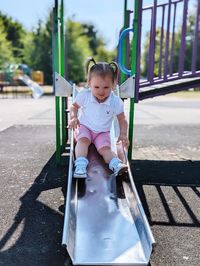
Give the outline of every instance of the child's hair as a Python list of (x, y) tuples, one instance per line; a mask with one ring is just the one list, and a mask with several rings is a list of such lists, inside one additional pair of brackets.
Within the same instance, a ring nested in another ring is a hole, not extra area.
[[(117, 82), (118, 72), (119, 71), (117, 63), (113, 62), (109, 63), (103, 62), (97, 62), (93, 59), (95, 58), (88, 58), (88, 60), (86, 62), (86, 69), (87, 81), (90, 81), (93, 74), (96, 74), (102, 77), (109, 76), (110, 76), (113, 82), (114, 84), (116, 80)], [(89, 68), (91, 62), (92, 63), (94, 64)]]

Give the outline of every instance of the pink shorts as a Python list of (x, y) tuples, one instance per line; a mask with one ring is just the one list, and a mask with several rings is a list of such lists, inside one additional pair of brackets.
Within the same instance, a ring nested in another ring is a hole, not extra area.
[(110, 132), (104, 132), (96, 133), (89, 129), (85, 126), (81, 124), (79, 128), (75, 130), (75, 138), (77, 142), (80, 139), (85, 137), (86, 138), (90, 140), (95, 146), (97, 150), (99, 150), (104, 147), (111, 147), (110, 134)]

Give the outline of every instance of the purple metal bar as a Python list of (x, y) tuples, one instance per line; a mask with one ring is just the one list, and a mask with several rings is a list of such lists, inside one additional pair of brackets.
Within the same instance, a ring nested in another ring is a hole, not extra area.
[[(152, 36), (151, 38), (152, 34), (152, 22), (153, 24), (152, 19), (153, 10), (152, 6), (150, 10), (151, 12), (151, 22), (150, 29), (150, 33), (149, 40), (150, 38), (149, 47), (148, 58), (147, 63), (149, 67), (150, 64), (150, 58), (152, 47), (152, 41), (151, 43)], [(148, 66), (147, 71), (147, 79), (150, 80), (150, 69)]]
[(154, 73), (155, 56), (155, 52), (156, 40), (155, 42), (156, 36), (156, 24), (157, 6), (157, 0), (154, 0), (154, 3), (152, 11), (151, 29), (150, 42), (150, 51), (149, 58), (149, 77), (150, 83), (153, 83)]
[[(143, 12), (145, 10), (151, 9), (153, 7), (151, 6), (147, 6), (142, 8)], [(167, 4), (169, 3), (164, 3), (162, 4), (158, 4), (157, 7), (161, 7), (169, 5)], [(178, 0), (176, 1), (171, 2), (174, 4), (177, 3), (184, 1), (182, 0)]]
[(139, 88), (140, 72), (140, 68), (141, 48), (141, 39), (142, 21), (142, 8), (143, 0), (139, 0), (141, 1), (138, 1), (138, 28), (137, 45), (137, 54), (136, 67), (135, 84), (135, 102), (138, 102), (139, 98)]
[[(181, 77), (184, 78), (196, 77), (200, 76), (200, 71), (196, 71), (195, 74), (190, 73), (192, 72), (186, 73)], [(177, 74), (172, 74), (174, 75), (170, 77), (170, 75), (167, 80), (168, 81), (172, 81), (180, 79), (179, 74), (180, 73), (175, 73)], [(144, 81), (140, 82), (140, 88), (149, 86), (151, 85), (149, 81), (145, 80), (147, 81)], [(158, 85), (156, 84), (160, 84), (166, 82), (166, 81), (161, 78), (162, 79), (157, 79), (159, 78), (155, 79), (153, 84)]]
[(174, 6), (174, 10), (173, 25), (172, 37), (171, 46), (170, 61), (170, 75), (171, 77), (173, 73), (173, 69), (174, 53), (174, 47), (175, 31), (175, 27), (176, 15), (176, 11), (177, 3), (175, 3)]
[[(197, 5), (194, 7), (197, 8), (196, 15), (194, 31), (192, 49), (191, 67), (191, 71), (184, 71), (184, 61), (186, 42), (187, 21), (188, 5), (190, 8), (189, 0), (179, 0), (177, 1), (169, 0), (166, 3), (157, 5), (157, 1), (154, 1), (154, 5), (147, 7), (141, 7), (142, 11), (151, 10), (151, 21), (150, 36), (149, 53), (148, 57), (149, 61), (147, 67), (147, 71), (148, 71), (146, 80), (138, 80), (139, 78), (140, 69), (138, 64), (140, 61), (140, 50), (138, 50), (137, 57), (137, 71), (136, 76), (137, 80), (136, 83), (139, 88), (147, 87), (153, 85), (153, 84), (157, 85), (165, 82), (172, 81), (172, 82), (181, 78), (185, 78), (200, 77), (200, 69), (197, 71), (198, 43), (200, 16), (200, 0), (197, 0)], [(176, 30), (177, 12), (180, 8), (179, 3), (182, 3), (181, 8), (183, 14), (182, 21), (182, 30), (180, 39), (180, 44), (178, 68), (178, 73), (173, 73), (175, 41), (176, 37)], [(160, 45), (159, 52), (159, 57), (158, 64), (155, 65), (155, 57), (156, 35), (156, 18), (161, 10), (161, 27), (159, 45)], [(154, 77), (154, 68), (158, 66), (158, 77)], [(195, 79), (187, 85), (193, 86), (191, 85), (197, 86), (197, 82)], [(180, 90), (185, 88), (186, 85), (180, 83)], [(142, 99), (138, 95), (139, 90), (137, 86), (137, 98)], [(152, 95), (155, 96), (155, 87)], [(162, 90), (159, 91), (160, 95), (162, 94)], [(147, 98), (152, 96), (150, 92), (149, 95)], [(166, 12), (166, 8), (168, 8), (168, 12)], [(165, 50), (164, 55), (163, 52), (164, 48)], [(160, 10), (157, 8), (160, 7)], [(192, 0), (191, 5), (192, 7)], [(165, 41), (165, 48), (164, 46)]]
[(195, 23), (194, 38), (192, 54), (192, 66), (191, 64), (192, 73), (195, 73), (196, 68), (197, 56), (198, 40), (199, 25), (200, 21), (200, 1), (198, 0), (196, 1), (198, 2), (196, 18)]
[(158, 75), (160, 79), (162, 74), (162, 69), (163, 53), (163, 45), (164, 29), (164, 23), (165, 13), (165, 9), (166, 5), (163, 5), (162, 8), (162, 23), (161, 28), (160, 43), (160, 47), (159, 62), (159, 68)]
[(184, 0), (183, 15), (182, 31), (181, 36), (181, 45), (179, 55), (179, 77), (181, 78), (183, 74), (184, 68), (185, 51), (185, 41), (187, 26), (187, 20), (188, 4), (188, 0)]
[[(191, 83), (187, 84), (183, 84), (185, 85), (182, 87), (178, 86), (174, 86), (176, 87), (172, 89), (174, 90), (169, 90), (171, 89), (164, 91), (164, 92), (160, 90), (154, 91), (153, 95), (149, 96), (150, 95), (143, 95), (139, 97), (140, 101), (146, 99), (158, 96), (164, 95), (169, 93), (176, 92), (184, 90), (187, 90), (191, 88)], [(194, 88), (199, 87), (199, 83), (194, 84), (193, 82), (192, 87)]]
[(170, 30), (170, 26), (171, 10), (171, 0), (169, 0), (168, 7), (168, 12), (167, 25), (166, 40), (165, 51), (164, 66), (164, 78), (165, 82), (167, 80), (168, 68), (168, 64), (169, 48), (169, 44)]

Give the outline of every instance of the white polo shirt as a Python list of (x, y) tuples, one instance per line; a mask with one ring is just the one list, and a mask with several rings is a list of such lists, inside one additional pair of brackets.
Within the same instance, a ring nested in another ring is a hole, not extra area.
[(101, 103), (100, 104), (92, 94), (90, 89), (85, 89), (80, 92), (79, 92), (74, 101), (76, 103), (80, 106), (79, 113), (78, 111), (78, 116), (80, 123), (84, 125), (90, 129), (95, 132), (105, 132), (110, 131), (111, 125), (114, 118), (116, 116), (124, 112), (124, 108), (123, 101), (117, 96), (112, 92), (105, 102)]

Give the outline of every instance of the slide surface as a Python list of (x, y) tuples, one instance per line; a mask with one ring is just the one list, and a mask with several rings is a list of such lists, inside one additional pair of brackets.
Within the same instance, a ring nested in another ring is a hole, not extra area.
[(27, 75), (21, 75), (17, 78), (20, 80), (24, 82), (24, 84), (26, 84), (32, 91), (33, 98), (40, 98), (43, 94), (43, 90), (37, 83), (30, 79), (31, 78)]
[[(84, 180), (77, 180), (72, 177), (72, 156), (69, 172), (68, 186), (65, 217), (63, 235), (63, 244), (65, 245), (74, 265), (148, 265), (153, 245), (155, 242), (149, 225), (135, 187), (130, 169), (125, 178), (116, 178), (108, 168), (101, 157), (97, 152), (94, 146), (91, 145), (88, 156), (89, 161), (88, 172), (88, 177)], [(123, 159), (123, 151), (118, 144), (118, 155)], [(73, 146), (70, 151), (73, 152)]]

